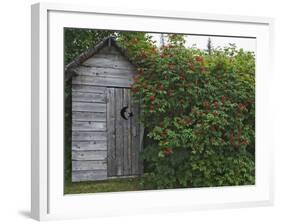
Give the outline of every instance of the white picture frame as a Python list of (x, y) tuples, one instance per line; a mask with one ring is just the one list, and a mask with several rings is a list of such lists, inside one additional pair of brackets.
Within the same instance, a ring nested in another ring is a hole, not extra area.
[[(32, 4), (32, 134), (31, 205), (31, 214), (34, 219), (42, 220), (108, 216), (160, 212), (182, 211), (196, 209), (273, 205), (273, 163), (272, 140), (270, 134), (270, 110), (266, 107), (268, 100), (268, 91), (270, 87), (270, 81), (273, 76), (270, 58), (273, 50), (273, 19), (269, 18), (206, 14), (200, 13), (115, 9), (98, 9), (92, 6), (85, 6), (43, 3)], [(256, 184), (252, 186), (225, 187), (146, 191), (71, 195), (64, 195), (63, 190), (63, 99), (63, 77), (64, 73), (63, 54), (63, 27), (70, 27), (158, 32), (188, 33), (227, 36), (247, 36), (255, 37), (257, 42), (256, 73)]]

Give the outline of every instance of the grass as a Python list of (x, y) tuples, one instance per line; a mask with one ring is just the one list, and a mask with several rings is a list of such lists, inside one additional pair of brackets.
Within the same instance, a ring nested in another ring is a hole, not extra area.
[(139, 178), (118, 178), (120, 179), (115, 179), (100, 181), (75, 182), (74, 183), (68, 182), (66, 183), (64, 191), (65, 194), (73, 194), (88, 193), (109, 192), (131, 191), (143, 190), (141, 183), (141, 179)]

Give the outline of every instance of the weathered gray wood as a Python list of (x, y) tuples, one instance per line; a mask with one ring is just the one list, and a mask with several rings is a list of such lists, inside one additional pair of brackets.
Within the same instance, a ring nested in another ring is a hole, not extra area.
[(106, 113), (102, 112), (79, 112), (73, 111), (72, 114), (72, 120), (75, 121), (104, 121), (105, 123), (106, 119)]
[(132, 110), (134, 115), (132, 118), (132, 130), (133, 128), (132, 135), (132, 174), (135, 175), (139, 175), (140, 170), (139, 163), (140, 163), (139, 159), (140, 145), (140, 132), (139, 113), (139, 104), (133, 101), (132, 102)]
[[(112, 60), (113, 61), (124, 61), (128, 62), (128, 60), (123, 56), (119, 53), (120, 54), (111, 54), (100, 52), (99, 53), (94, 55), (94, 56), (91, 57), (94, 58), (107, 58)], [(131, 63), (130, 66), (132, 66)]]
[(93, 141), (72, 141), (72, 150), (77, 150), (75, 151), (83, 150), (81, 151), (90, 150), (107, 150), (107, 144), (106, 140), (95, 140)]
[(131, 86), (133, 82), (133, 80), (134, 79), (130, 78), (110, 77), (102, 76), (97, 77), (84, 75), (79, 75), (81, 76), (77, 76), (73, 77), (72, 82), (73, 84), (90, 85), (100, 86), (115, 87), (125, 87), (127, 88)]
[(103, 93), (93, 93), (77, 92), (73, 92), (72, 95), (72, 101), (89, 102), (105, 103), (106, 99), (105, 94)]
[(105, 93), (106, 89), (106, 87), (97, 86), (89, 85), (85, 85), (73, 84), (72, 87), (72, 92), (78, 91), (79, 92), (84, 92), (99, 93)]
[(84, 66), (97, 67), (110, 68), (114, 68), (123, 69), (127, 70), (127, 69), (132, 67), (132, 64), (127, 60), (123, 57), (119, 57), (119, 56), (116, 57), (112, 55), (108, 55), (107, 57), (102, 58), (95, 56), (92, 57), (85, 61), (82, 65)]
[(103, 47), (99, 52), (99, 54), (105, 54), (116, 55), (120, 55), (120, 52), (114, 47)]
[[(122, 120), (123, 138), (123, 155), (122, 162), (123, 160), (122, 166), (123, 164), (123, 170), (122, 175), (129, 175), (129, 152), (128, 147), (129, 149), (128, 139), (129, 133), (128, 128), (130, 124), (130, 120), (131, 118), (127, 119), (129, 120)], [(128, 91), (127, 89), (123, 89), (123, 106), (128, 106), (129, 108)]]
[(72, 131), (106, 131), (106, 122), (102, 122), (88, 121), (72, 121)]
[[(87, 50), (82, 53), (76, 58), (73, 61), (66, 65), (65, 69), (66, 73), (66, 80), (68, 80), (72, 77), (70, 72), (71, 70), (72, 69), (80, 65), (86, 60), (96, 54), (109, 43), (113, 43), (114, 47), (115, 48), (119, 50), (121, 53), (121, 48), (118, 46), (117, 45), (115, 40), (110, 37), (107, 37), (102, 41), (92, 48), (87, 49)], [(69, 75), (71, 76), (68, 76)]]
[(73, 70), (76, 74), (77, 75), (84, 75), (97, 77), (101, 76), (103, 77), (107, 76), (108, 77), (112, 77), (129, 78), (137, 74), (137, 71), (134, 69), (130, 67), (129, 67), (126, 69), (111, 68), (95, 67), (79, 66)]
[(107, 151), (72, 151), (72, 158), (73, 162), (75, 160), (106, 160), (107, 158)]
[[(132, 173), (132, 121), (133, 121), (131, 116), (127, 125), (128, 131), (128, 162), (128, 175), (131, 175)], [(132, 90), (128, 89), (128, 108), (129, 112), (133, 112), (132, 107), (132, 102), (131, 91)]]
[(115, 113), (116, 108), (115, 89), (113, 88), (107, 88), (107, 137), (108, 163), (107, 162), (108, 169), (107, 167), (109, 177), (118, 175), (117, 174), (116, 154), (116, 147), (115, 143), (116, 139), (116, 130), (115, 125), (116, 115), (116, 111)]
[[(139, 105), (131, 103), (132, 99), (130, 95), (130, 90), (126, 89), (115, 89), (115, 96), (110, 95), (113, 91), (113, 87), (109, 90), (108, 88), (107, 119), (108, 123), (107, 125), (108, 129), (112, 128), (111, 133), (114, 133), (114, 128), (116, 133), (114, 137), (116, 139), (112, 139), (112, 134), (108, 134), (108, 166), (112, 168), (107, 170), (110, 176), (124, 176), (131, 175), (134, 171), (134, 175), (139, 175), (139, 156), (138, 154), (140, 150), (140, 128), (139, 130), (140, 125), (138, 120), (139, 118)], [(128, 112), (133, 111), (134, 116), (127, 120), (123, 119), (120, 115), (120, 111), (124, 106), (128, 106)], [(114, 153), (116, 154), (115, 160), (112, 160), (110, 155)], [(109, 108), (113, 108), (112, 107), (116, 109), (113, 115), (112, 112)], [(135, 131), (135, 135), (133, 137), (133, 127)]]
[(73, 182), (86, 181), (103, 180), (107, 179), (107, 171), (105, 170), (97, 170), (95, 171), (91, 170), (89, 171), (72, 171), (72, 180)]
[[(143, 142), (144, 130), (144, 126), (139, 120), (140, 125), (139, 123), (140, 130), (139, 145), (138, 161), (138, 165), (139, 165), (137, 174), (140, 175), (142, 175), (144, 171), (144, 166), (143, 162), (140, 157), (141, 150), (142, 152), (143, 150)], [(139, 106), (139, 117), (143, 116), (142, 115), (142, 111)]]
[(106, 112), (106, 104), (104, 103), (96, 103), (80, 102), (72, 102), (72, 111), (78, 111), (83, 112), (81, 111), (92, 112)]
[(117, 175), (123, 175), (123, 123), (123, 119), (120, 115), (120, 111), (123, 107), (123, 91), (121, 88), (117, 88), (115, 89), (116, 95), (116, 99), (115, 97), (116, 103), (116, 109), (115, 113), (116, 119), (116, 155), (117, 171)]
[(72, 141), (83, 141), (100, 140), (107, 140), (107, 132), (95, 131), (88, 132), (82, 131), (84, 132), (78, 131), (73, 131), (72, 134)]
[[(139, 153), (142, 148), (142, 130), (139, 121), (140, 112), (138, 103), (132, 103), (132, 97), (129, 89), (133, 81), (132, 77), (136, 74), (136, 70), (132, 65), (120, 52), (125, 53), (116, 46), (108, 47), (104, 45), (95, 50), (95, 53), (82, 58), (76, 66), (70, 67), (74, 75), (72, 78), (72, 177), (73, 181), (100, 180), (116, 177), (139, 175), (142, 173), (142, 164), (139, 157)], [(128, 112), (132, 111), (134, 116), (126, 120), (121, 117), (120, 112), (124, 106), (128, 106)]]
[(106, 170), (107, 168), (106, 160), (102, 160), (104, 161), (72, 161), (72, 169), (73, 171), (82, 170)]

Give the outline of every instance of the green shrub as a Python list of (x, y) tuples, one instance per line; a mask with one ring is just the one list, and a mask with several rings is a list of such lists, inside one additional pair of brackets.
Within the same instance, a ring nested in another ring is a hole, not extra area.
[(194, 48), (185, 48), (183, 39), (181, 35), (170, 35), (169, 44), (161, 49), (156, 48), (154, 44), (148, 36), (143, 33), (130, 33), (121, 33), (117, 41), (127, 49), (128, 56), (138, 67), (139, 74), (135, 77), (132, 89), (135, 99), (140, 99), (142, 108), (142, 119), (147, 135), (145, 135), (145, 146), (142, 157), (145, 165), (144, 185), (159, 188), (236, 185), (254, 184), (255, 178), (255, 58), (252, 53), (237, 49), (232, 45), (223, 49), (212, 49), (211, 56), (204, 51)]

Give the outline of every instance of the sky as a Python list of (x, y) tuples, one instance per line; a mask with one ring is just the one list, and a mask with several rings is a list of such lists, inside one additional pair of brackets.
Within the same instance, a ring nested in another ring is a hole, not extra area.
[[(186, 35), (185, 39), (186, 41), (185, 47), (192, 47), (194, 44), (197, 48), (202, 49), (207, 49), (207, 45), (208, 39), (209, 37), (211, 40), (212, 46), (216, 48), (217, 47), (222, 47), (222, 48), (229, 45), (229, 43), (235, 44), (239, 50), (241, 48), (247, 51), (251, 51), (255, 53), (256, 53), (256, 39), (252, 38), (248, 38), (230, 37), (207, 36), (198, 35)], [(160, 39), (161, 34), (157, 33), (150, 33), (148, 34), (152, 36), (152, 39), (156, 41), (157, 45), (161, 46), (160, 45)]]

